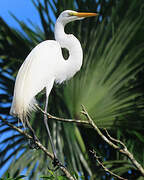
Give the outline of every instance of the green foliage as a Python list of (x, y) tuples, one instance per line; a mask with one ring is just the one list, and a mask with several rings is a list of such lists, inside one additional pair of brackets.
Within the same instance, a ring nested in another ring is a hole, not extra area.
[[(53, 31), (55, 20), (62, 10), (69, 9), (76, 9), (80, 11), (88, 11), (95, 12), (98, 8), (100, 16), (98, 17), (72, 23), (66, 26), (66, 32), (73, 33), (80, 41), (83, 47), (84, 55), (84, 62), (81, 71), (71, 80), (60, 86), (55, 86), (51, 93), (49, 104), (49, 112), (59, 117), (72, 118), (85, 118), (80, 114), (81, 104), (85, 105), (89, 113), (99, 127), (104, 128), (108, 128), (112, 135), (118, 139), (121, 139), (128, 147), (142, 165), (144, 164), (144, 158), (143, 149), (144, 143), (143, 139), (144, 117), (144, 95), (143, 97), (144, 83), (143, 79), (144, 71), (144, 43), (143, 29), (144, 31), (143, 0), (129, 0), (111, 0), (107, 1), (79, 0), (72, 1), (62, 0), (57, 1), (45, 0), (41, 1), (37, 0), (33, 1), (34, 5), (38, 11), (42, 25), (42, 30), (30, 21), (33, 29), (13, 16), (22, 28), (22, 33), (10, 27), (0, 17), (0, 88), (2, 92), (0, 95), (0, 114), (5, 116), (9, 121), (17, 126), (17, 120), (9, 115), (9, 111), (12, 98), (15, 77), (20, 66), (32, 48), (40, 42), (46, 39), (54, 39)], [(50, 123), (52, 134), (59, 157), (63, 163), (64, 161), (71, 172), (79, 172), (87, 178), (88, 174), (93, 179), (101, 179), (103, 175), (109, 178), (105, 173), (92, 159), (88, 154), (88, 150), (93, 148), (106, 159), (105, 165), (113, 171), (125, 177), (129, 177), (128, 170), (131, 169), (136, 180), (139, 174), (127, 159), (115, 152), (102, 141), (93, 130), (86, 127), (78, 127), (73, 124), (69, 124), (53, 121), (48, 123)], [(0, 135), (11, 132), (13, 133), (0, 142), (0, 159), (0, 168), (6, 164), (11, 159), (13, 159), (8, 169), (8, 171), (11, 177), (17, 177), (20, 172), (26, 168), (26, 175), (30, 179), (36, 179), (39, 173), (48, 178), (52, 178), (56, 177), (63, 178), (59, 172), (56, 174), (52, 173), (47, 177), (48, 173), (47, 165), (50, 165), (49, 159), (45, 157), (44, 152), (29, 150), (26, 139), (21, 135), (14, 132), (2, 123), (0, 125)], [(50, 151), (51, 149), (44, 127), (41, 113), (37, 112), (32, 114), (30, 121), (40, 140)], [(36, 96), (41, 106), (44, 107), (45, 95), (42, 93)], [(77, 179), (80, 178), (76, 175)]]
[(15, 177), (10, 177), (10, 175), (11, 174), (7, 173), (4, 178), (0, 178), (0, 180), (23, 180), (21, 179), (27, 176), (22, 175)]
[[(121, 121), (126, 119), (119, 118), (136, 112), (137, 109), (141, 109), (142, 107), (136, 99), (142, 97), (142, 92), (135, 92), (135, 87), (128, 82), (133, 81), (136, 75), (143, 67), (143, 57), (140, 57), (143, 52), (143, 45), (135, 46), (129, 49), (129, 45), (138, 31), (141, 26), (142, 26), (143, 20), (140, 15), (134, 18), (129, 11), (125, 14), (125, 18), (121, 21), (113, 34), (111, 33), (112, 29), (112, 26), (115, 26), (114, 18), (112, 18), (107, 23), (105, 20), (97, 26), (92, 26), (91, 31), (88, 37), (92, 45), (84, 49), (84, 53), (86, 52), (83, 69), (76, 77), (69, 82), (64, 90), (66, 103), (72, 116), (74, 117), (78, 115), (81, 108), (81, 104), (84, 104), (98, 126), (103, 127), (109, 127), (114, 124), (120, 126), (122, 122)], [(104, 28), (106, 25), (106, 33), (104, 33)], [(112, 15), (112, 17), (117, 13), (115, 11)], [(69, 97), (72, 97), (72, 101), (69, 100)], [(108, 39), (108, 41), (104, 41)]]
[[(68, 178), (64, 176), (56, 176), (54, 172), (50, 170), (48, 170), (48, 174), (50, 175), (44, 176), (39, 177), (45, 180), (46, 179), (47, 179), (56, 180), (54, 179), (61, 180), (68, 180)], [(76, 173), (71, 174), (73, 175), (75, 179), (79, 180), (81, 180), (79, 179), (84, 180), (84, 176), (80, 176)]]
[(63, 176), (56, 176), (54, 172), (50, 170), (47, 171), (50, 173), (47, 173), (51, 175), (43, 176), (39, 177), (43, 179), (44, 180), (46, 179), (49, 180), (47, 179), (52, 180), (56, 180), (54, 179), (61, 180), (67, 180), (67, 178)]

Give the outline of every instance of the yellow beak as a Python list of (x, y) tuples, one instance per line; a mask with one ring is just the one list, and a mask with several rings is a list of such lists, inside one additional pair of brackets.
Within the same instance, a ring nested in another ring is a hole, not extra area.
[(98, 16), (98, 14), (97, 13), (93, 13), (81, 12), (73, 12), (69, 14), (71, 15), (79, 17), (87, 17)]

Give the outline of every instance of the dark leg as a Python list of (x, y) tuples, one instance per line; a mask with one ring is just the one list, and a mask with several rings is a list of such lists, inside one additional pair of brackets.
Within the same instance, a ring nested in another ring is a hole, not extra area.
[(29, 129), (32, 135), (33, 140), (32, 138), (29, 142), (29, 144), (30, 148), (35, 149), (39, 149), (39, 148), (35, 142), (38, 141), (39, 141), (35, 134), (35, 133), (28, 120), (27, 118), (26, 122), (27, 126)]
[[(56, 166), (60, 167), (58, 166), (63, 166), (64, 167), (60, 161), (58, 159), (56, 154), (56, 150), (53, 142), (52, 139), (49, 127), (47, 121), (48, 119), (46, 114), (44, 114), (44, 121), (48, 134), (50, 141), (50, 142), (54, 156), (53, 164), (54, 168)], [(48, 100), (48, 96), (46, 94), (46, 100), (45, 109), (45, 113), (47, 113)], [(56, 170), (59, 168), (54, 169)]]

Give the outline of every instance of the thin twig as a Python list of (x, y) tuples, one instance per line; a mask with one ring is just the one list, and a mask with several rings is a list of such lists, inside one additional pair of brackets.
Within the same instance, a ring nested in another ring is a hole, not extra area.
[(105, 129), (106, 132), (108, 137), (113, 141), (117, 142), (118, 143), (123, 146), (122, 150), (121, 148), (118, 149), (119, 151), (120, 152), (128, 157), (136, 168), (140, 171), (143, 176), (144, 176), (144, 170), (142, 166), (137, 162), (132, 153), (130, 153), (125, 144), (119, 140), (115, 139), (116, 138), (111, 137), (107, 130)]
[(91, 125), (91, 127), (95, 129), (100, 136), (103, 137), (101, 138), (113, 147), (113, 148), (118, 149), (119, 149), (119, 146), (116, 145), (110, 141), (109, 140), (106, 136), (103, 135), (103, 134), (97, 126), (93, 121), (86, 110), (84, 106), (82, 104), (82, 109), (81, 113), (85, 115), (87, 118), (89, 122), (89, 125)]
[[(2, 121), (3, 122), (7, 125), (11, 127), (13, 129), (17, 131), (21, 134), (28, 138), (29, 139), (33, 139), (32, 136), (31, 136), (24, 131), (23, 131), (19, 128), (10, 123), (6, 120), (0, 116), (0, 118)], [(37, 141), (35, 142), (36, 144), (39, 148), (40, 149), (48, 156), (53, 160), (54, 160), (54, 158), (53, 154), (48, 151), (41, 143), (40, 141)], [(66, 168), (62, 166), (59, 166), (59, 167), (63, 172), (69, 180), (74, 180), (76, 179), (72, 177), (72, 176)]]
[(49, 119), (53, 119), (64, 122), (77, 123), (79, 125), (90, 125), (88, 124), (90, 123), (85, 120), (70, 119), (60, 118), (52, 115), (48, 113), (47, 113), (36, 104), (35, 105), (42, 113), (47, 115)]
[[(53, 116), (48, 113), (45, 113), (37, 104), (36, 106), (42, 113), (46, 114), (49, 118), (54, 119), (60, 121), (66, 122), (70, 122), (77, 123), (79, 125), (89, 125), (93, 128), (94, 128), (104, 141), (115, 149), (117, 150), (121, 153), (127, 156), (135, 166), (141, 173), (144, 177), (144, 170), (142, 166), (137, 162), (133, 155), (133, 154), (130, 153), (127, 148), (122, 142), (111, 137), (107, 131), (106, 132), (109, 139), (104, 135), (103, 134), (93, 121), (86, 110), (87, 109), (83, 106), (82, 105), (82, 109), (81, 113), (85, 115), (88, 121), (88, 122), (83, 120), (67, 119), (57, 117)], [(9, 123), (0, 116), (1, 120), (11, 127), (27, 137), (27, 138), (32, 139), (32, 137), (20, 129), (13, 125)], [(48, 152), (46, 148), (39, 142), (37, 141), (36, 143), (40, 149), (41, 149), (52, 159), (54, 158), (52, 154)], [(74, 179), (70, 174), (64, 167), (60, 167), (61, 169), (66, 175), (70, 180), (74, 180)], [(117, 145), (112, 142), (112, 141), (116, 142), (122, 145), (123, 148), (121, 148)]]
[(101, 161), (100, 163), (99, 157), (97, 156), (95, 151), (93, 150), (92, 152), (90, 149), (90, 153), (91, 152), (98, 163), (104, 170), (105, 171), (112, 175), (113, 176), (119, 179), (124, 180), (128, 180), (116, 174), (111, 171), (106, 167), (104, 165)]
[(124, 143), (119, 140), (115, 139), (116, 138), (111, 137), (106, 128), (104, 128), (105, 131), (110, 140), (111, 140), (115, 142), (120, 144), (123, 148), (123, 149), (127, 149), (127, 148)]
[[(82, 104), (82, 109), (81, 113), (85, 115), (86, 116), (88, 121), (92, 128), (94, 128), (104, 141), (115, 149), (119, 151), (121, 153), (125, 155), (130, 159), (132, 163), (137, 169), (138, 170), (140, 171), (143, 176), (144, 176), (144, 170), (142, 166), (137, 162), (132, 153), (129, 152), (125, 144), (120, 141), (113, 138), (107, 133), (107, 134), (109, 138), (109, 139), (103, 134), (93, 121), (86, 110), (86, 109)], [(124, 147), (122, 148), (121, 148), (117, 145), (112, 142), (111, 140), (120, 144)]]

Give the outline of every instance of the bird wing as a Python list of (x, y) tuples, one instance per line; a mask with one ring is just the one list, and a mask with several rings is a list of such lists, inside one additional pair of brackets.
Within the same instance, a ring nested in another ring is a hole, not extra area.
[(32, 109), (31, 108), (35, 102), (35, 98), (34, 97), (45, 87), (47, 87), (47, 90), (51, 91), (55, 78), (56, 70), (61, 62), (62, 56), (60, 45), (55, 41), (44, 41), (35, 47), (30, 53), (22, 65), (18, 73), (15, 84), (13, 101), (11, 109), (11, 113), (18, 115), (23, 113), (23, 112), (27, 113), (28, 109)]

